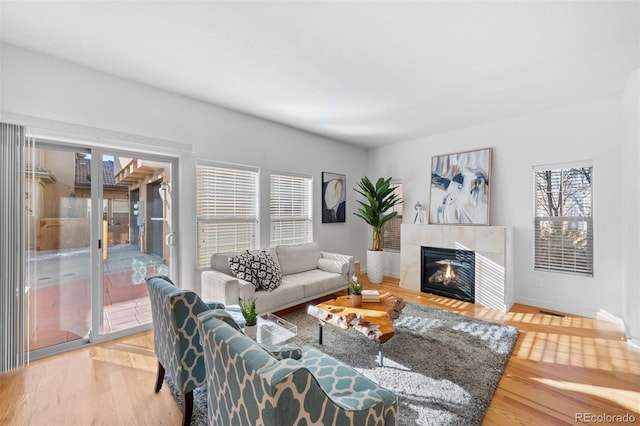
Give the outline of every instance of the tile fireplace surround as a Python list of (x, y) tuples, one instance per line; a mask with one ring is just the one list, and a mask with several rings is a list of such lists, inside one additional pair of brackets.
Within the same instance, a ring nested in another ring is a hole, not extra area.
[(467, 226), (408, 224), (402, 224), (401, 231), (401, 274), (400, 287), (420, 291), (421, 246), (455, 249), (472, 250), (476, 252), (475, 278), (475, 303), (481, 305), (508, 312), (514, 302), (513, 279), (513, 269), (511, 265), (511, 235), (510, 228), (497, 226)]

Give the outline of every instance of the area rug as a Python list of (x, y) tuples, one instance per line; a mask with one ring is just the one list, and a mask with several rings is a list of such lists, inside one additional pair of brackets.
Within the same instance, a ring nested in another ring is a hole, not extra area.
[[(207, 399), (207, 386), (205, 385), (194, 389), (194, 398), (192, 412), (191, 426), (208, 426)], [(169, 388), (169, 389), (180, 409), (182, 413), (184, 409), (184, 399), (182, 394), (175, 385), (170, 376), (165, 375), (165, 383)]]
[[(283, 317), (298, 326), (298, 334), (290, 343), (313, 346), (351, 366), (380, 385), (395, 392), (398, 396), (398, 425), (480, 425), (517, 340), (518, 332), (516, 328), (475, 319), (440, 309), (408, 303), (394, 324), (396, 331), (394, 337), (384, 345), (384, 367), (378, 367), (378, 345), (354, 330), (343, 330), (329, 325), (325, 326), (322, 345), (318, 345), (318, 322), (302, 310)], [(194, 390), (194, 403), (192, 425), (207, 425), (206, 386)], [(182, 396), (168, 378), (164, 377), (178, 403), (182, 409)]]
[(399, 425), (480, 425), (517, 340), (518, 333), (517, 328), (479, 320), (440, 309), (414, 304), (407, 304), (400, 317), (394, 322), (395, 334), (384, 346), (384, 367), (378, 367), (378, 345), (354, 330), (344, 330), (328, 325), (324, 328), (323, 345), (318, 345), (318, 322), (303, 311), (292, 313), (284, 318), (298, 326), (298, 336), (291, 341), (301, 345), (308, 345), (316, 347), (351, 366), (380, 385), (395, 392), (398, 396)]

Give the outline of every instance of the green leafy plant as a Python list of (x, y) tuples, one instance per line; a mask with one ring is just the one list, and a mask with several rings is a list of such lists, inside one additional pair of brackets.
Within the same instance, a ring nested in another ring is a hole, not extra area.
[(395, 193), (391, 183), (391, 177), (385, 179), (381, 177), (377, 180), (375, 186), (365, 175), (358, 184), (358, 188), (353, 189), (366, 198), (366, 202), (358, 200), (358, 202), (361, 206), (354, 214), (362, 219), (373, 228), (372, 251), (381, 251), (381, 230), (386, 223), (398, 214), (397, 212), (386, 213), (397, 204), (402, 203), (402, 199)]
[(256, 310), (255, 299), (242, 299), (240, 302), (241, 311), (246, 323), (246, 326), (253, 326), (257, 324), (257, 314)]
[(359, 280), (357, 276), (355, 274), (350, 278), (345, 277), (346, 283), (350, 290), (351, 294), (356, 295), (361, 295), (362, 293), (362, 285)]

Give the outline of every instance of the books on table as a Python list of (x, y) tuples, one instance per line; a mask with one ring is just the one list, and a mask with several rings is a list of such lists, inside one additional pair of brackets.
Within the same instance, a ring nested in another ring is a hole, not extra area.
[(380, 294), (378, 290), (363, 290), (362, 293), (362, 301), (365, 302), (379, 302), (380, 300)]

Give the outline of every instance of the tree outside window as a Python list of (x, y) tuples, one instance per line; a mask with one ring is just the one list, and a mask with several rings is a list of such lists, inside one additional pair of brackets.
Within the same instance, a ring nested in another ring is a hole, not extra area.
[(535, 225), (534, 229), (535, 253), (534, 266), (536, 270), (577, 273), (578, 274), (593, 276), (593, 232), (592, 209), (592, 188), (593, 166), (589, 163), (572, 164), (567, 166), (547, 166), (537, 167), (534, 171), (535, 197)]

